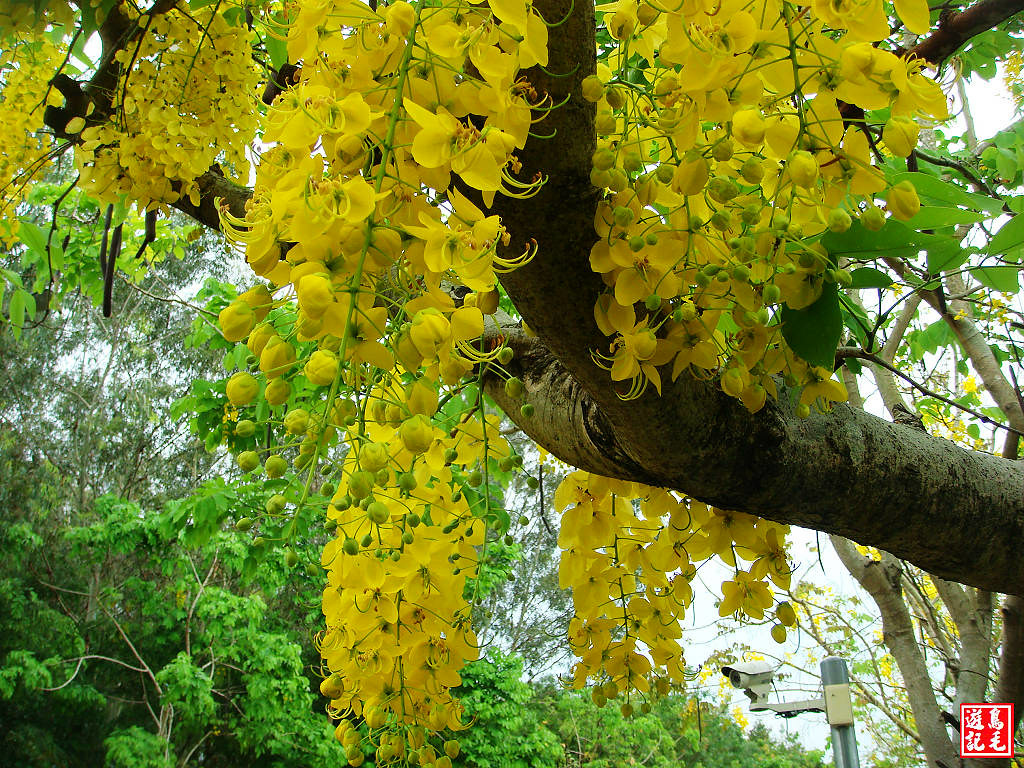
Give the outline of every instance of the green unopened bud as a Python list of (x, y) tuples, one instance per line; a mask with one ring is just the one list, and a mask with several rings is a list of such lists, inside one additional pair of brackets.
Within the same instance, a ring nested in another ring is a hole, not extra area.
[(583, 95), (586, 100), (592, 102), (597, 102), (604, 96), (605, 86), (596, 75), (591, 75), (583, 79), (581, 86)]
[(607, 102), (614, 111), (620, 109), (625, 105), (626, 99), (626, 94), (625, 89), (617, 85), (613, 85), (608, 88), (604, 95)]
[(739, 188), (733, 180), (722, 176), (716, 176), (708, 182), (707, 189), (708, 195), (717, 202), (721, 203), (725, 203), (733, 199), (739, 192)]
[(634, 220), (635, 216), (634, 212), (630, 208), (623, 206), (618, 206), (613, 209), (613, 220), (616, 225), (620, 227), (626, 227)]
[(764, 176), (764, 168), (762, 162), (752, 157), (746, 160), (741, 167), (740, 172), (744, 180), (750, 184), (755, 185), (760, 183)]
[(849, 213), (842, 209), (837, 209), (830, 210), (827, 227), (830, 231), (836, 233), (841, 233), (847, 231), (850, 227), (852, 223), (852, 219)]
[(871, 231), (879, 231), (885, 224), (885, 215), (879, 208), (873, 205), (869, 205), (861, 214), (859, 219), (863, 227)]
[(729, 138), (724, 138), (715, 145), (712, 150), (712, 155), (715, 160), (722, 162), (728, 161), (732, 158), (734, 151), (733, 141)]
[(505, 392), (510, 398), (519, 399), (525, 394), (525, 388), (523, 382), (517, 377), (512, 377), (505, 382), (504, 388)]
[(616, 155), (610, 148), (600, 148), (593, 153), (592, 158), (592, 167), (598, 170), (609, 170), (615, 165)]

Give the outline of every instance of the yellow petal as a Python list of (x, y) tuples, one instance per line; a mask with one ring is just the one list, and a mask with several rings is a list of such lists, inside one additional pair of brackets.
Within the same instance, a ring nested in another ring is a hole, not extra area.
[(476, 307), (462, 307), (454, 312), (451, 317), (451, 326), (453, 338), (457, 341), (465, 341), (479, 337), (483, 332), (484, 326), (483, 315), (480, 309)]
[(930, 28), (928, 0), (894, 0), (895, 9), (898, 15), (905, 25), (909, 32), (920, 35), (927, 33)]

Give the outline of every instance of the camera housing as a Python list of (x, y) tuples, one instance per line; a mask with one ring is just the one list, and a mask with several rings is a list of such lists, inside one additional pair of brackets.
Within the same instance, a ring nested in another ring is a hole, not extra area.
[(722, 674), (729, 678), (731, 685), (738, 689), (746, 689), (756, 685), (766, 684), (770, 683), (774, 676), (774, 669), (768, 661), (754, 661), (752, 662), (743, 662), (721, 668)]
[(720, 668), (722, 673), (726, 676), (733, 687), (744, 690), (744, 692), (751, 701), (751, 711), (769, 708), (768, 701), (768, 695), (774, 674), (774, 667), (768, 661), (753, 661), (751, 662), (742, 662)]

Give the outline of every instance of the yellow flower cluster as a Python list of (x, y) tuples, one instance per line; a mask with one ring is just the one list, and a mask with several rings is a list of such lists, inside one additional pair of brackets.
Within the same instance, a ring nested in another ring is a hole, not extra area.
[[(690, 583), (697, 573), (695, 564), (714, 556), (735, 567), (738, 556), (751, 562), (748, 570), (737, 570), (734, 579), (723, 583), (722, 616), (738, 613), (759, 621), (776, 602), (766, 580), (785, 590), (791, 583), (785, 541), (788, 528), (741, 513), (720, 511), (693, 500), (681, 499), (668, 491), (578, 471), (566, 476), (554, 495), (555, 508), (564, 511), (558, 541), (562, 552), (559, 570), (560, 587), (572, 590), (575, 614), (569, 629), (569, 645), (580, 661), (574, 666), (572, 684), (580, 689), (590, 681), (598, 681), (592, 695), (598, 704), (624, 694), (624, 709), (631, 709), (630, 696), (636, 692), (642, 699), (682, 682), (685, 675), (680, 622), (694, 595)], [(776, 611), (780, 624), (792, 626), (796, 618), (787, 602)]]
[(255, 136), (258, 118), (255, 97), (260, 72), (250, 57), (249, 32), (236, 11), (236, 21), (229, 21), (221, 3), (186, 11), (174, 10), (158, 15), (141, 15), (134, 5), (121, 2), (120, 11), (144, 29), (140, 40), (117, 51), (115, 58), (121, 69), (109, 121), (79, 129), (81, 142), (76, 151), (76, 162), (84, 189), (105, 203), (125, 198), (142, 201), (142, 205), (170, 203), (183, 198), (199, 203), (199, 190), (195, 180), (217, 163), (226, 175), (234, 172), (243, 183), (248, 180), (249, 164), (245, 152)]
[[(323, 552), (323, 565), (330, 573), (322, 604), (328, 627), (319, 644), (328, 675), (320, 690), (332, 699), (330, 712), (337, 717), (363, 716), (380, 764), (415, 757), (421, 765), (438, 759), (429, 739), (430, 733), (464, 728), (461, 707), (449, 691), (461, 684), (459, 671), (465, 662), (478, 657), (478, 646), (470, 622), (471, 602), (467, 597), (467, 577), (476, 577), (487, 524), (480, 508), (473, 509), (453, 478), (452, 465), (465, 466), (510, 454), (507, 444), (497, 433), (497, 417), (462, 422), (446, 434), (430, 423), (437, 406), (437, 392), (423, 379), (406, 386), (376, 391), (366, 419), (350, 424), (343, 440), (351, 447), (341, 468), (341, 481), (328, 508), (329, 524), (336, 533)], [(344, 718), (337, 735), (349, 749), (351, 759), (360, 760), (359, 736)], [(336, 413), (353, 411), (343, 405)]]
[[(872, 146), (880, 143), (895, 156), (908, 156), (918, 141), (918, 118), (946, 118), (946, 101), (939, 86), (921, 73), (921, 65), (872, 46), (890, 34), (881, 0), (817, 1), (808, 6), (777, 0), (688, 0), (677, 5), (619, 0), (599, 6), (616, 46), (596, 75), (584, 81), (584, 96), (597, 104), (598, 148), (593, 157), (592, 182), (607, 191), (594, 222), (600, 240), (591, 252), (591, 263), (610, 288), (594, 310), (604, 333), (613, 339), (604, 360), (614, 380), (628, 382), (624, 397), (636, 397), (649, 383), (662, 387), (658, 367), (673, 362), (672, 379), (688, 368), (697, 376), (718, 378), (723, 390), (755, 412), (775, 390), (771, 375), (785, 372), (796, 386), (820, 377), (792, 355), (779, 331), (777, 310), (784, 304), (794, 311), (808, 307), (821, 296), (824, 285), (850, 279), (818, 241), (823, 233), (845, 231), (856, 217), (868, 229), (879, 229), (886, 219), (874, 196), (885, 193), (888, 214), (903, 221), (914, 217), (920, 205), (915, 188), (906, 180), (889, 188), (882, 171), (872, 164)], [(895, 4), (908, 29), (928, 29), (928, 7), (922, 0)], [(865, 111), (887, 109), (891, 115), (880, 131), (865, 122)], [(840, 384), (818, 393), (827, 401), (846, 399)], [(632, 307), (643, 300), (647, 311), (638, 317)]]
[[(296, 439), (277, 448), (299, 450), (293, 465), (308, 475), (303, 504), (315, 473), (338, 483), (328, 508), (329, 527), (337, 533), (322, 555), (330, 580), (322, 600), (328, 628), (320, 641), (332, 714), (342, 719), (337, 732), (354, 766), (363, 760), (362, 735), (350, 722), (361, 716), (380, 764), (413, 759), (423, 765), (451, 763), (453, 741), (439, 752), (436, 731), (462, 728), (461, 706), (450, 696), (464, 662), (478, 655), (469, 619), (473, 596), (466, 580), (477, 576), (487, 528), (497, 526), (486, 488), (490, 461), (515, 466), (494, 415), (486, 416), (479, 393), (443, 416), (437, 403), (463, 397), (464, 380), (479, 364), (497, 365), (511, 350), (479, 347), (486, 316), (497, 310), (496, 274), (521, 264), (533, 254), (502, 258), (495, 247), (509, 240), (497, 217), (483, 212), (497, 194), (526, 196), (536, 189), (511, 177), (531, 126), (531, 88), (517, 77), (519, 69), (546, 62), (547, 27), (527, 2), (493, 2), (489, 9), (457, 0), (426, 6), (397, 1), (374, 11), (362, 2), (305, 0), (292, 4), (288, 28), (268, 24), (266, 34), (287, 36), (288, 61), (301, 62), (301, 71), (268, 110), (253, 198), (243, 219), (221, 214), (228, 236), (245, 249), (246, 261), (273, 286), (245, 293), (220, 313), (225, 338), (246, 343), (263, 375), (241, 374), (227, 394), (243, 408), (257, 400), (290, 409), (279, 425)], [(474, 292), (457, 305), (441, 281), (463, 284)], [(287, 468), (282, 456), (269, 456), (263, 468), (271, 477)], [(257, 468), (260, 458), (253, 451), (245, 467)]]
[[(39, 31), (18, 29), (19, 20), (28, 12), (28, 6), (16, 5), (7, 9), (15, 16), (0, 18), (0, 69), (3, 73), (0, 83), (0, 122), (9, 136), (25, 136), (24, 141), (9, 141), (0, 155), (0, 247), (8, 248), (17, 242), (18, 221), (16, 211), (35, 175), (46, 169), (51, 143), (39, 133), (43, 126), (44, 94), (48, 94), (48, 82), (59, 65), (61, 56), (56, 46)], [(61, 95), (54, 89), (49, 98), (61, 102)]]

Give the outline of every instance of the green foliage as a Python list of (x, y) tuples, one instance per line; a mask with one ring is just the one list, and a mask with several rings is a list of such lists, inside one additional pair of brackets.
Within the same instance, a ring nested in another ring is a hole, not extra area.
[(470, 768), (539, 768), (561, 764), (562, 747), (555, 735), (541, 721), (533, 690), (521, 680), (522, 662), (492, 649), (484, 659), (469, 665), (462, 674), (463, 684), (457, 692), (469, 715), (475, 719), (474, 727), (458, 735), (462, 750), (456, 764)]
[(205, 764), (301, 766), (343, 762), (339, 745), (330, 738), (328, 722), (316, 705), (313, 654), (304, 629), (316, 620), (318, 587), (275, 557), (259, 564), (252, 580), (242, 577), (249, 554), (246, 537), (232, 529), (218, 530), (198, 547), (187, 524), (175, 525), (172, 511), (153, 513), (114, 497), (100, 497), (91, 508), (71, 516), (60, 512), (61, 475), (45, 462), (35, 462), (10, 429), (0, 432), (0, 466), (10, 480), (0, 490), (10, 523), (0, 528), (0, 719), (7, 729), (3, 744), (11, 764), (30, 766), (93, 766), (104, 753), (110, 766), (170, 766), (201, 743)]
[(843, 326), (837, 283), (832, 282), (824, 284), (820, 297), (809, 306), (799, 310), (793, 310), (785, 305), (782, 310), (782, 332), (791, 348), (805, 360), (814, 365), (831, 367), (834, 359), (835, 349), (840, 338)]
[(160, 738), (138, 726), (133, 726), (128, 728), (115, 731), (103, 741), (106, 748), (106, 768), (171, 768), (173, 762), (166, 753), (166, 744)]
[(612, 768), (641, 762), (653, 768), (674, 768), (681, 765), (697, 768), (818, 768), (822, 765), (820, 752), (803, 750), (792, 738), (782, 741), (773, 738), (763, 726), (755, 727), (748, 738), (722, 705), (716, 706), (674, 694), (655, 701), (649, 712), (642, 714), (638, 701), (635, 713), (628, 717), (622, 714), (619, 700), (611, 701), (601, 708), (597, 707), (586, 694), (568, 692), (551, 687), (544, 698), (544, 721), (556, 732), (565, 748), (566, 765), (593, 768)]
[(467, 666), (459, 694), (474, 722), (473, 728), (457, 735), (462, 750), (454, 765), (466, 768), (611, 768), (639, 764), (653, 768), (821, 768), (821, 752), (803, 750), (792, 737), (783, 741), (773, 738), (762, 724), (754, 727), (748, 737), (722, 706), (701, 705), (699, 718), (697, 701), (674, 693), (656, 701), (647, 713), (636, 712), (624, 717), (616, 700), (599, 709), (585, 693), (568, 690), (554, 682), (532, 685), (522, 681), (522, 661), (492, 648), (484, 658)]

